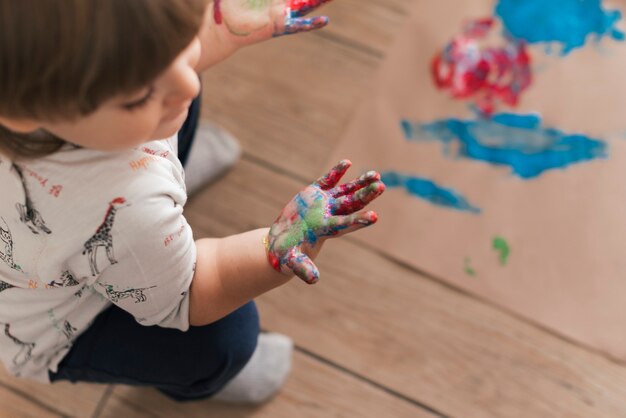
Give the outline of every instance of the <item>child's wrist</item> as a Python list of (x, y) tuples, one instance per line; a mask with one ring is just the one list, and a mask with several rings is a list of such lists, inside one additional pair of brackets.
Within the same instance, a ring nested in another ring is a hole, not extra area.
[(272, 251), (270, 241), (270, 235), (271, 229), (264, 235), (263, 240), (263, 244), (267, 260), (271, 267), (276, 271), (285, 274), (282, 270), (281, 267), (280, 261)]

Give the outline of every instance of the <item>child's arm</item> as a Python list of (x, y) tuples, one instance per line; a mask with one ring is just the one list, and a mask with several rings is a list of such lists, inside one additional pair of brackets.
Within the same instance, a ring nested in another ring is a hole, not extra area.
[(207, 7), (204, 19), (204, 23), (200, 31), (199, 36), (202, 48), (201, 57), (196, 71), (201, 72), (230, 56), (238, 49), (244, 46), (260, 42), (278, 36), (314, 30), (325, 26), (328, 22), (327, 17), (318, 17), (306, 18), (305, 15), (330, 0), (214, 0)]
[(352, 182), (342, 185), (336, 185), (352, 163), (344, 159), (327, 174), (301, 191), (285, 207), (270, 229), (260, 229), (220, 239), (201, 239), (196, 241), (197, 253), (197, 264), (190, 292), (190, 310), (189, 317), (191, 325), (202, 325), (216, 321), (257, 296), (285, 283), (295, 274), (308, 283), (315, 283), (320, 276), (313, 260), (326, 239), (343, 235), (373, 224), (377, 219), (376, 213), (371, 211), (356, 213), (384, 192), (384, 186), (377, 172), (368, 172)]

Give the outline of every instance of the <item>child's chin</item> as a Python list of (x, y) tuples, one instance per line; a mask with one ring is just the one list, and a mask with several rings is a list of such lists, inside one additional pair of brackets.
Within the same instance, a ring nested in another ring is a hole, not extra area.
[(160, 139), (169, 137), (175, 134), (180, 130), (184, 123), (187, 117), (187, 109), (175, 117), (171, 119), (162, 121), (153, 136)]

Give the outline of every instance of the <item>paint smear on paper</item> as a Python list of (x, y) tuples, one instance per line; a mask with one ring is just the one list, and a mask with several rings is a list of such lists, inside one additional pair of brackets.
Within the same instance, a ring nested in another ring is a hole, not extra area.
[(624, 41), (624, 33), (615, 27), (622, 17), (619, 10), (604, 10), (600, 0), (501, 0), (496, 4), (495, 13), (502, 21), (509, 36), (526, 41), (531, 44), (542, 43), (556, 43), (562, 45), (561, 55), (565, 55), (575, 49), (583, 46), (591, 39), (599, 41), (606, 36), (618, 41)]
[(571, 165), (607, 157), (607, 145), (604, 141), (581, 134), (569, 134), (555, 128), (543, 126), (541, 117), (533, 114), (521, 115), (500, 112), (491, 118), (463, 119), (448, 118), (425, 124), (413, 123), (404, 119), (401, 123), (406, 139), (410, 141), (420, 142), (436, 140), (443, 144), (445, 153), (449, 155), (453, 144), (458, 144), (455, 151), (456, 156), (497, 165), (510, 167), (513, 174), (523, 179), (532, 179), (549, 170), (564, 169)]
[(464, 261), (464, 270), (467, 275), (474, 277), (476, 276), (476, 272), (471, 265), (471, 259), (468, 257), (466, 257)]
[(474, 213), (481, 213), (480, 209), (470, 204), (468, 200), (459, 193), (452, 189), (440, 186), (431, 180), (424, 178), (407, 175), (396, 172), (390, 171), (381, 174), (381, 179), (388, 189), (395, 188), (404, 188), (408, 194), (436, 205)]
[(508, 261), (510, 253), (510, 249), (509, 245), (505, 239), (501, 237), (495, 236), (492, 242), (492, 247), (498, 254), (499, 260), (501, 265), (506, 265)]
[(498, 35), (494, 36), (494, 18), (486, 18), (468, 22), (461, 34), (452, 39), (434, 58), (431, 67), (434, 82), (439, 89), (447, 90), (454, 99), (471, 99), (476, 107), (485, 115), (491, 115), (498, 101), (510, 106), (516, 106), (522, 92), (530, 86), (531, 82), (530, 56), (526, 49), (525, 42)]

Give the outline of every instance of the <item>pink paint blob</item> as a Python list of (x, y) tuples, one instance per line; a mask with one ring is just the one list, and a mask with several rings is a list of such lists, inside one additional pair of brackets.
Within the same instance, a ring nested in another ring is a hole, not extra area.
[(431, 68), (435, 84), (439, 89), (448, 90), (453, 98), (464, 100), (471, 99), (479, 110), (486, 115), (492, 115), (498, 101), (513, 107), (517, 105), (523, 91), (530, 86), (532, 79), (530, 66), (531, 60), (524, 42), (508, 38), (503, 35), (493, 36), (494, 18), (486, 18), (469, 22), (460, 35), (456, 37), (439, 53), (434, 57)]
[(222, 0), (214, 0), (213, 10), (213, 14), (215, 23), (219, 25), (223, 23), (223, 17), (221, 11), (221, 6), (220, 1)]

